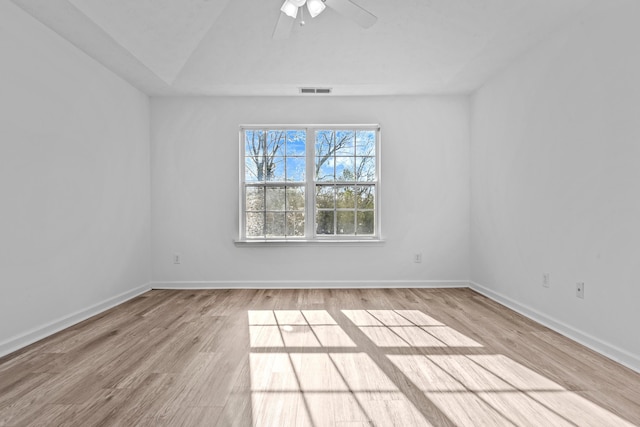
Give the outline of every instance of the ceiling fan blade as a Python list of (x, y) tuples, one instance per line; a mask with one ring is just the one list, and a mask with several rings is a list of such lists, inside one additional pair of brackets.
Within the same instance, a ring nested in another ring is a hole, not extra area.
[(287, 39), (291, 32), (293, 25), (295, 21), (294, 19), (288, 16), (283, 12), (281, 12), (275, 28), (273, 34), (273, 39), (278, 40)]
[(349, 0), (324, 0), (326, 5), (341, 14), (351, 19), (364, 28), (369, 28), (377, 21), (377, 17), (365, 9)]

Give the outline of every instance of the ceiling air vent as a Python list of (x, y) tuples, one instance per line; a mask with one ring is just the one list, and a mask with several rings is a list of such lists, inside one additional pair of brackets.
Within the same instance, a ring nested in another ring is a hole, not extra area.
[(304, 88), (300, 88), (300, 93), (303, 94), (331, 94), (332, 90), (331, 88), (316, 88), (302, 87)]

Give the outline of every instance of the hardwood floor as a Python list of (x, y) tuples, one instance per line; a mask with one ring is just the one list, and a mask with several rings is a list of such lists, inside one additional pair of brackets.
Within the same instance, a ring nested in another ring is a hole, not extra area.
[(640, 425), (640, 375), (615, 363), (467, 289), (309, 290), (248, 290), (152, 291), (0, 360), (0, 426), (87, 426), (108, 425), (131, 426), (474, 426), (518, 425), (619, 426)]

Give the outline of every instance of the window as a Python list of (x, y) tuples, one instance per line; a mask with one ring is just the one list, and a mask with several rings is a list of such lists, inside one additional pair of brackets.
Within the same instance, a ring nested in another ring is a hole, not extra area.
[(240, 241), (265, 240), (277, 241), (366, 240), (378, 240), (380, 236), (379, 227), (379, 127), (375, 125), (352, 126), (310, 126), (306, 127), (286, 126), (246, 126), (241, 128), (240, 135), (241, 154)]

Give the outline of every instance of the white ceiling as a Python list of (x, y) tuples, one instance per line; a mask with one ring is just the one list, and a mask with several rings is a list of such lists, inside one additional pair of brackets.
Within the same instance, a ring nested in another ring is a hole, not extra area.
[(589, 3), (607, 0), (352, 0), (377, 16), (379, 21), (367, 30), (329, 8), (312, 20), (307, 14), (305, 27), (294, 25), (291, 36), (285, 40), (273, 40), (271, 36), (280, 12), (281, 0), (11, 0), (16, 4), (93, 57), (150, 95), (295, 95), (301, 86), (333, 87), (335, 95), (375, 95), (467, 93), (475, 89), (507, 64), (579, 12)]

